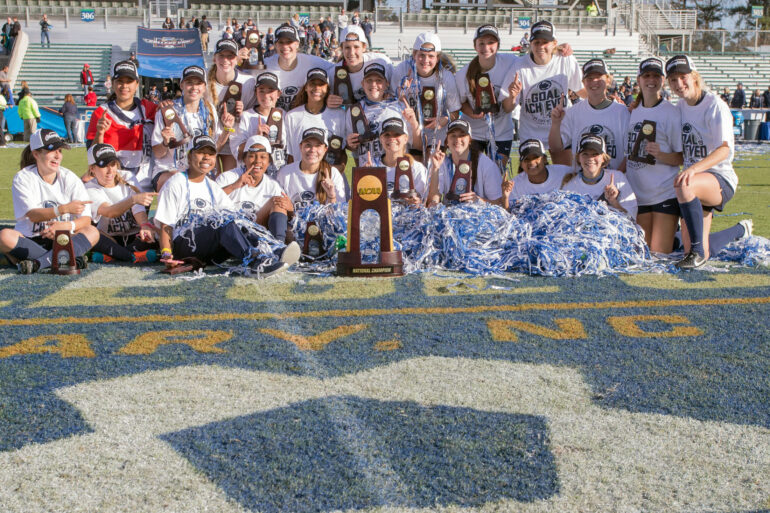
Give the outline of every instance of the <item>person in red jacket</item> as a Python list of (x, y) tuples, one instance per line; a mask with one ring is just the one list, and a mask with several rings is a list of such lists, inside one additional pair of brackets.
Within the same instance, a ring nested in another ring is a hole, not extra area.
[(94, 79), (88, 63), (85, 63), (81, 71), (80, 76), (80, 82), (83, 89), (83, 93), (85, 97), (88, 93), (88, 88), (94, 84)]
[(96, 106), (98, 98), (97, 97), (96, 93), (94, 91), (92, 86), (88, 86), (88, 93), (84, 96), (84, 101), (86, 105), (92, 107)]
[(107, 103), (98, 107), (92, 114), (86, 136), (86, 142), (88, 146), (95, 143), (106, 143), (116, 149), (124, 170), (131, 171), (135, 176), (142, 190), (147, 192), (151, 191), (151, 157), (152, 153), (151, 138), (157, 106), (149, 100), (141, 100), (136, 97), (138, 86), (137, 66), (132, 61), (122, 61), (115, 64), (113, 71), (113, 93), (108, 99)]

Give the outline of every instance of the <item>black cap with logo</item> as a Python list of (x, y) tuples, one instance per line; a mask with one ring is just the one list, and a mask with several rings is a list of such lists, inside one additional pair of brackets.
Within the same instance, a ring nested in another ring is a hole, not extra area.
[(120, 164), (120, 160), (113, 146), (105, 143), (98, 143), (92, 145), (89, 149), (87, 155), (88, 164), (97, 166), (103, 168), (113, 161), (118, 161)]
[(534, 41), (536, 39), (542, 39), (547, 41), (551, 41), (555, 40), (554, 29), (553, 24), (546, 20), (542, 20), (537, 22), (532, 26), (530, 36), (530, 41)]
[(138, 81), (138, 72), (135, 63), (129, 60), (117, 62), (113, 69), (113, 80), (116, 80), (121, 77), (128, 77), (134, 80)]

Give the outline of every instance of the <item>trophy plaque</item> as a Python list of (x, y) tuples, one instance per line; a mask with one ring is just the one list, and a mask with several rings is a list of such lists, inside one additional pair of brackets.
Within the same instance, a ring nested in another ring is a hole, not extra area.
[(450, 189), (445, 198), (448, 202), (455, 202), (459, 201), (461, 195), (468, 192), (471, 192), (472, 181), (472, 165), (471, 161), (463, 160), (459, 162), (459, 163), (452, 179)]
[(304, 241), (303, 254), (314, 259), (315, 259), (325, 254), (325, 251), (323, 241), (323, 235), (320, 229), (314, 221), (308, 221)]
[[(385, 167), (355, 167), (353, 171), (352, 197), (349, 203), (348, 218), (348, 233), (346, 251), (338, 253), (337, 274), (343, 276), (371, 277), (376, 276), (403, 276), (403, 261), (401, 251), (393, 251), (392, 228), (392, 217), (390, 200), (387, 195), (386, 178), (387, 172)], [(380, 216), (380, 250), (378, 262), (373, 264), (363, 264), (361, 259), (360, 242), (360, 219), (363, 212), (373, 208)]]
[(649, 164), (651, 165), (656, 163), (656, 158), (646, 152), (646, 144), (649, 142), (656, 142), (656, 122), (654, 121), (644, 120), (639, 131), (631, 153), (628, 158), (631, 161)]
[(255, 69), (262, 70), (266, 69), (264, 61), (264, 55), (262, 47), (261, 38), (258, 31), (255, 28), (246, 32), (245, 43), (245, 47), (249, 49), (248, 60), (243, 67), (247, 69)]
[(354, 102), (354, 98), (352, 84), (350, 77), (350, 73), (344, 65), (335, 68), (333, 90), (333, 94), (342, 97), (343, 101), (343, 105), (349, 105)]
[(424, 87), (421, 94), (420, 101), (422, 108), (423, 120), (429, 120), (435, 118), (437, 115), (437, 102), (435, 88), (433, 87)]
[(329, 164), (336, 167), (340, 166), (343, 171), (347, 163), (347, 154), (344, 149), (344, 142), (341, 136), (332, 135), (329, 140), (329, 144), (325, 159)]
[(81, 272), (77, 267), (71, 236), (72, 236), (68, 230), (58, 230), (55, 232), (54, 243), (52, 249), (53, 258), (52, 261), (52, 273), (60, 275), (69, 275), (80, 274)]
[(267, 137), (272, 148), (273, 163), (278, 169), (287, 164), (287, 158), (285, 148), (283, 141), (283, 111), (278, 108), (273, 108), (270, 112), (267, 118), (267, 124), (269, 128)]
[(190, 135), (185, 126), (182, 122), (172, 104), (168, 104), (162, 108), (163, 119), (165, 127), (172, 127), (177, 124), (183, 136), (181, 140), (177, 140), (176, 138), (171, 138), (169, 141), (168, 148), (173, 149), (183, 145), (190, 140)]
[(396, 162), (393, 192), (391, 193), (391, 197), (395, 200), (420, 197), (415, 189), (411, 163), (409, 158), (405, 157), (398, 157)]
[[(187, 257), (177, 261), (169, 261), (174, 264), (173, 266), (164, 268), (161, 272), (167, 274), (173, 275), (196, 271), (205, 268), (205, 263), (194, 257)], [(165, 262), (162, 259), (161, 262)]]
[(223, 111), (225, 111), (235, 116), (236, 122), (239, 121), (239, 117), (236, 113), (236, 102), (241, 101), (242, 89), (242, 84), (234, 80), (227, 85), (225, 94), (221, 103)]
[(475, 91), (475, 101), (476, 105), (475, 112), (476, 114), (483, 113), (497, 113), (498, 107), (493, 85), (487, 73), (482, 73), (477, 81)]
[(359, 144), (365, 144), (377, 139), (377, 135), (369, 129), (369, 123), (364, 112), (364, 110), (360, 103), (352, 106), (350, 111), (354, 132), (359, 134)]

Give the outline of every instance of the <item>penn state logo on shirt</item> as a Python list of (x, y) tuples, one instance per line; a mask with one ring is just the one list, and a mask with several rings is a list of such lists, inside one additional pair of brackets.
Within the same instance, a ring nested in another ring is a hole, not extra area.
[(362, 100), (365, 96), (365, 92), (363, 88), (364, 87), (360, 87), (353, 92), (353, 96), (356, 101), (358, 101)]
[[(550, 116), (553, 109), (561, 100), (561, 95), (565, 93), (561, 85), (557, 82), (550, 80), (543, 80), (529, 90), (528, 96), (525, 99), (523, 107), (525, 111), (534, 119), (536, 123), (542, 126), (548, 126), (550, 123)], [(498, 88), (496, 87), (496, 94)]]
[(206, 208), (208, 204), (208, 202), (207, 201), (201, 198), (196, 198), (194, 201), (195, 207), (202, 210)]
[[(631, 156), (635, 143), (642, 128), (642, 122), (638, 122), (633, 125), (631, 130), (627, 134), (627, 147), (626, 154)], [(645, 164), (641, 162), (637, 162), (629, 159), (627, 162), (627, 167), (629, 168), (638, 169), (644, 166)], [(642, 152), (640, 150), (640, 156), (643, 156)], [(647, 152), (643, 152), (645, 156)]]
[(255, 210), (255, 205), (253, 202), (247, 201), (243, 201), (245, 202), (241, 202), (240, 206), (241, 210), (249, 212), (251, 212)]
[(708, 154), (707, 148), (702, 135), (696, 128), (689, 123), (685, 123), (682, 128), (682, 137), (684, 164), (685, 168), (705, 158)]
[(299, 200), (295, 201), (295, 210), (302, 208), (310, 204), (314, 201), (315, 197), (315, 193), (312, 191), (306, 190), (299, 193)]
[(299, 90), (296, 86), (288, 86), (283, 88), (281, 96), (278, 101), (276, 106), (286, 111), (290, 110), (290, 106), (295, 96), (298, 94)]
[(580, 133), (583, 134), (589, 133), (601, 137), (605, 140), (608, 155), (612, 158), (616, 158), (617, 152), (615, 137), (611, 130), (601, 125), (595, 124), (584, 128)]

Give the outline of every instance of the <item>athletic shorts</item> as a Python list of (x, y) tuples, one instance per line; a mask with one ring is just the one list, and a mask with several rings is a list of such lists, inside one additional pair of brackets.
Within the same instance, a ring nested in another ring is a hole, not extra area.
[(639, 214), (654, 213), (652, 212), (667, 214), (677, 216), (677, 217), (681, 215), (679, 204), (677, 199), (674, 197), (652, 205), (639, 205), (637, 212)]
[(727, 202), (731, 200), (735, 192), (731, 186), (722, 176), (712, 172), (707, 171), (715, 177), (719, 183), (721, 191), (722, 200), (720, 204), (716, 206), (703, 206), (703, 210), (707, 212), (711, 212), (713, 210), (722, 211)]

